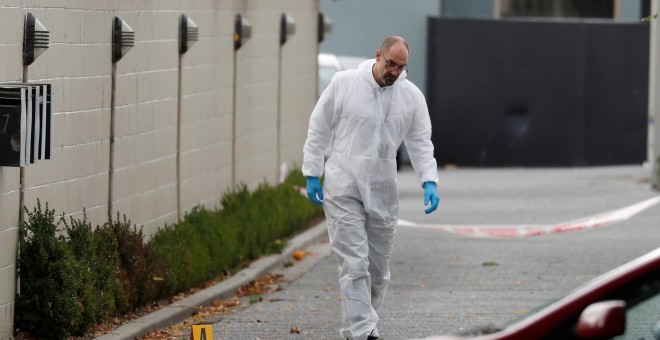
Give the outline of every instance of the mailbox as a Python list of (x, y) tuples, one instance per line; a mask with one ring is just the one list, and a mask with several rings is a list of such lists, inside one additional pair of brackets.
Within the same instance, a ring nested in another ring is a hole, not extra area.
[(25, 166), (25, 137), (24, 135), (25, 127), (20, 124), (26, 122), (23, 118), (25, 111), (26, 90), (22, 88), (15, 88), (8, 90), (4, 88), (0, 88), (0, 165), (5, 166)]
[(0, 166), (23, 167), (42, 159), (51, 159), (52, 137), (51, 84), (44, 84), (0, 83)]

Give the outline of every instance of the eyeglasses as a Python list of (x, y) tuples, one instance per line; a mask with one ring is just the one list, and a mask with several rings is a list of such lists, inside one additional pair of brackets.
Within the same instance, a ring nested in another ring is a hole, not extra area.
[(408, 67), (407, 64), (401, 65), (399, 65), (390, 60), (385, 60), (385, 66), (388, 70), (393, 71), (395, 70), (399, 72), (400, 73), (404, 71), (408, 71)]

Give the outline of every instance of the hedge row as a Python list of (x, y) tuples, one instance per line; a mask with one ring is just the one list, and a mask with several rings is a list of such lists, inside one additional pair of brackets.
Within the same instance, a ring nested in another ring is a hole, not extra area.
[(297, 188), (304, 185), (304, 178), (298, 170), (291, 173), (283, 185), (273, 186), (262, 184), (251, 193), (244, 184), (222, 196), (220, 209), (211, 210), (197, 206), (177, 224), (168, 225), (158, 231), (149, 241), (145, 242), (143, 233), (124, 216), (93, 228), (85, 216), (80, 220), (66, 219), (38, 203), (32, 212), (27, 211), (28, 218), (24, 225), (25, 233), (21, 243), (18, 265), (20, 291), (16, 298), (15, 315), (15, 328), (38, 338), (64, 339), (71, 335), (83, 335), (90, 326), (113, 316), (121, 315), (165, 297), (187, 290), (221, 274), (239, 269), (246, 262), (271, 253), (281, 251), (289, 237), (322, 215), (322, 209), (309, 203)]

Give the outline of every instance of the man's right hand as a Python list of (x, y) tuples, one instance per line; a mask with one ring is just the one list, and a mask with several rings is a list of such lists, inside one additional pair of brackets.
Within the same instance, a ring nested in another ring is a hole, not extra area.
[(424, 192), (424, 205), (432, 204), (425, 210), (425, 214), (429, 214), (436, 210), (440, 199), (436, 187), (437, 187), (435, 182), (426, 182), (423, 184)]
[(311, 202), (317, 205), (323, 205), (323, 197), (322, 186), (319, 177), (307, 176), (307, 186), (306, 188), (307, 194)]

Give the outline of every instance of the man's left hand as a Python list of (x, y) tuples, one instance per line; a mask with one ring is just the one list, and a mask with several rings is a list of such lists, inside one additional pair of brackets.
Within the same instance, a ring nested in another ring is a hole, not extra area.
[(432, 204), (425, 210), (425, 214), (429, 214), (436, 210), (440, 200), (439, 196), (437, 192), (436, 185), (434, 182), (426, 182), (423, 184), (424, 190), (424, 205)]

